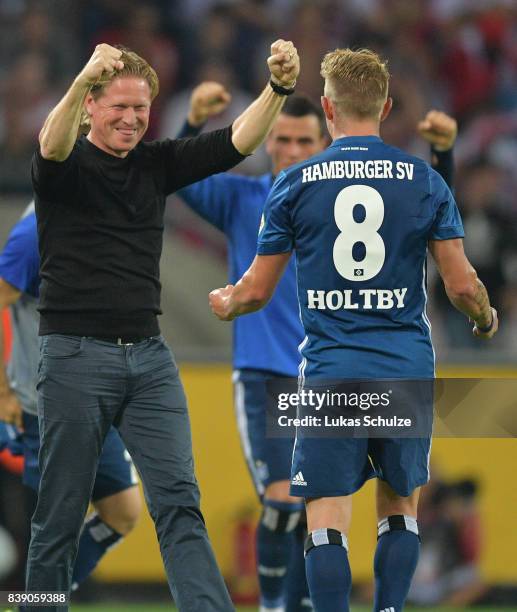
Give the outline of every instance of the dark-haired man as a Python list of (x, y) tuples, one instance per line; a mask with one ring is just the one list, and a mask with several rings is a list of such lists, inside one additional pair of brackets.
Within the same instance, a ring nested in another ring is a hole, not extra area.
[[(257, 530), (257, 554), (261, 612), (278, 611), (299, 612), (312, 609), (306, 584), (303, 554), (304, 520), (300, 523), (303, 507), (302, 499), (289, 495), (289, 483), (293, 442), (292, 437), (272, 438), (266, 436), (266, 381), (280, 377), (297, 377), (299, 360), (298, 346), (303, 340), (303, 329), (299, 320), (294, 257), (271, 302), (263, 311), (236, 321), (234, 328), (233, 353), (235, 408), (242, 448), (254, 485), (263, 505), (263, 510)], [(263, 207), (276, 176), (283, 170), (323, 150), (327, 143), (322, 111), (307, 98), (296, 94), (287, 99), (266, 141), (266, 149), (272, 161), (272, 171), (261, 176), (253, 177), (227, 173), (214, 175), (183, 189), (178, 193), (191, 208), (227, 236), (230, 283), (238, 280), (253, 260)], [(223, 102), (230, 98), (219, 83), (207, 82), (200, 85), (193, 91), (187, 124), (183, 128), (183, 134), (196, 133), (208, 116), (221, 111)]]

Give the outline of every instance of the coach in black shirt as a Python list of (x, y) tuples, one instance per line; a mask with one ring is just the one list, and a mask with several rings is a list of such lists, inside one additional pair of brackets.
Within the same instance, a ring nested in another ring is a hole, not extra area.
[[(277, 41), (268, 60), (272, 79), (257, 100), (228, 128), (189, 139), (146, 143), (140, 142), (147, 128), (151, 103), (158, 92), (158, 78), (147, 62), (129, 50), (100, 45), (61, 101), (50, 113), (40, 133), (40, 147), (34, 157), (32, 169), (41, 259), (40, 314), (41, 353), (38, 398), (41, 437), (39, 498), (33, 521), (27, 571), (27, 591), (69, 591), (71, 571), (104, 437), (111, 423), (116, 425), (140, 473), (149, 509), (154, 521), (171, 590), (180, 611), (205, 612), (234, 610), (215, 561), (199, 507), (199, 493), (193, 470), (190, 429), (184, 393), (172, 355), (159, 333), (157, 317), (160, 312), (159, 261), (162, 247), (163, 217), (166, 196), (183, 186), (232, 167), (260, 146), (281, 108), (286, 95), (292, 90), (300, 67), (296, 50), (290, 42)], [(88, 135), (75, 140), (81, 123), (89, 126)]]

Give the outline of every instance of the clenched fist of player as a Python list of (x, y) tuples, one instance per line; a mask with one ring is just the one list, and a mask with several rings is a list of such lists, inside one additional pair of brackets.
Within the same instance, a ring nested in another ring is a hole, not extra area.
[(476, 324), (474, 325), (473, 332), (474, 336), (480, 338), (489, 339), (493, 337), (498, 330), (499, 323), (498, 318), (498, 314), (495, 308), (491, 308), (492, 319), (491, 324), (485, 329), (481, 328)]
[(92, 56), (78, 76), (77, 79), (92, 87), (100, 78), (104, 72), (111, 73), (124, 68), (124, 64), (120, 59), (122, 52), (121, 50), (104, 43), (96, 46), (95, 50)]
[(230, 321), (234, 319), (236, 315), (232, 312), (231, 305), (231, 299), (235, 285), (229, 285), (224, 288), (217, 289), (210, 292), (209, 297), (209, 303), (213, 313), (221, 320), (226, 321)]
[(271, 74), (271, 78), (274, 83), (285, 88), (290, 89), (294, 87), (300, 70), (300, 62), (296, 47), (292, 42), (279, 39), (271, 45), (271, 55), (267, 61)]
[(423, 120), (419, 122), (417, 128), (420, 135), (431, 144), (436, 151), (443, 152), (452, 148), (456, 139), (458, 130), (456, 120), (445, 113), (440, 111), (430, 110)]
[(209, 117), (222, 113), (227, 107), (231, 101), (231, 96), (222, 84), (214, 81), (205, 81), (200, 84), (192, 91), (188, 116), (188, 122), (191, 126), (198, 127), (204, 124)]

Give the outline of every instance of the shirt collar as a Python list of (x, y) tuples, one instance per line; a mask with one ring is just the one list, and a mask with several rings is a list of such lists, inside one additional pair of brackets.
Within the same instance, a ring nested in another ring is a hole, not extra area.
[(342, 146), (350, 146), (362, 144), (366, 144), (383, 143), (382, 139), (378, 136), (372, 135), (366, 136), (349, 136), (341, 137), (333, 141), (333, 143), (329, 146), (333, 147)]

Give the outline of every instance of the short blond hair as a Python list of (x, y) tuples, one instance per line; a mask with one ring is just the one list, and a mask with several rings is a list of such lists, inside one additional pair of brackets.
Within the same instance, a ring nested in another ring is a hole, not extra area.
[[(99, 80), (91, 87), (90, 93), (96, 101), (102, 94), (106, 86), (117, 78), (130, 77), (136, 77), (145, 79), (149, 85), (151, 94), (151, 102), (159, 94), (159, 80), (156, 72), (146, 60), (133, 51), (121, 45), (114, 45), (123, 52), (120, 58), (124, 65), (124, 68), (111, 73), (104, 72)], [(87, 133), (90, 128), (90, 118), (84, 109), (81, 115), (80, 132)]]
[(382, 59), (378, 54), (371, 50), (365, 49), (352, 50), (348, 49), (337, 49), (325, 55), (321, 65), (321, 75), (325, 80), (325, 95), (331, 99), (342, 114), (362, 118), (378, 118), (388, 95), (388, 88), (390, 76), (387, 65), (387, 61)]

